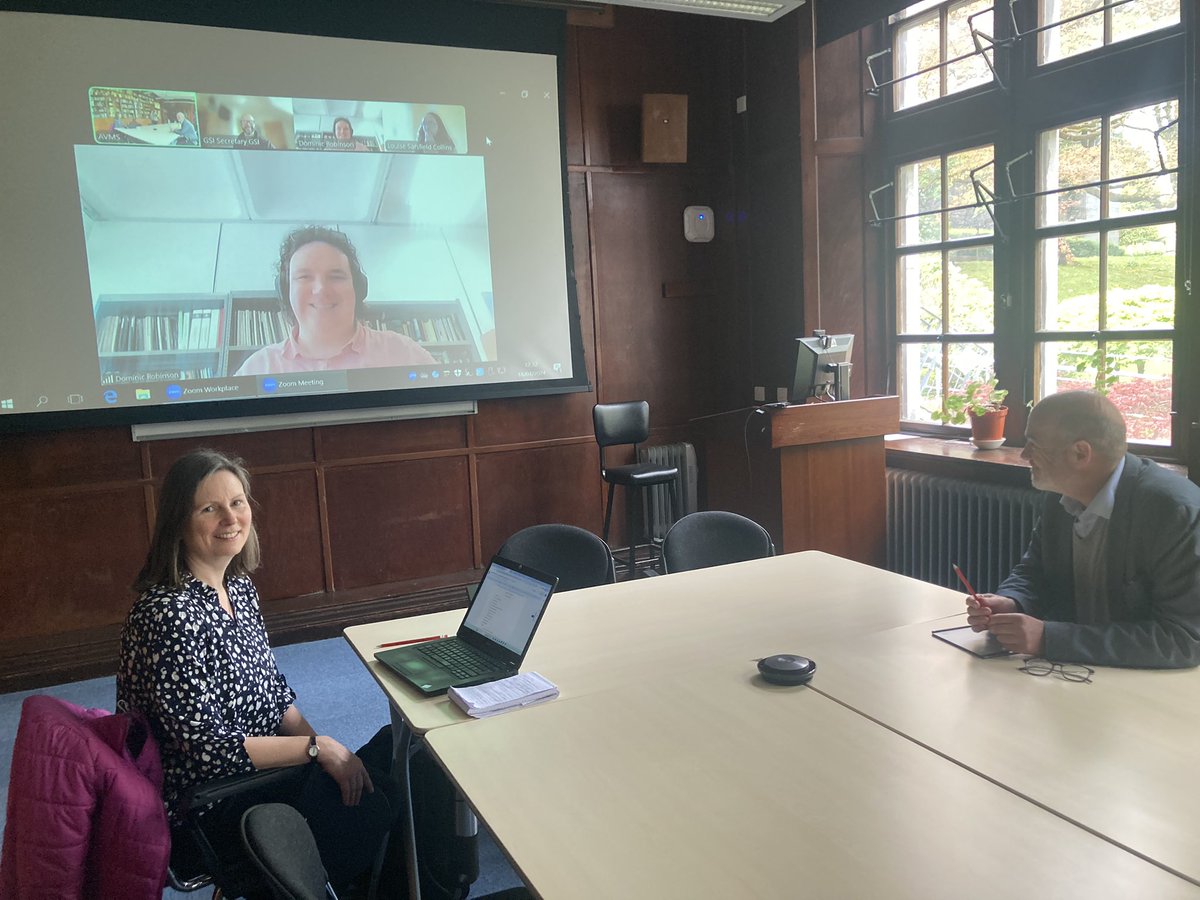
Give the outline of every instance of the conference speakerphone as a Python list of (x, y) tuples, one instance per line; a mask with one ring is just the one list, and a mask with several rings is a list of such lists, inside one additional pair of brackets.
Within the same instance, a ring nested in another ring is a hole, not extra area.
[(771, 684), (793, 685), (804, 684), (811, 680), (816, 670), (816, 662), (806, 657), (793, 654), (776, 654), (759, 660), (758, 669), (764, 679)]

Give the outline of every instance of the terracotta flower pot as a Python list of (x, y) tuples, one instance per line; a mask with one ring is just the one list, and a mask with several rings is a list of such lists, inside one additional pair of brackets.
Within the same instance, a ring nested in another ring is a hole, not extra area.
[(980, 449), (996, 449), (1004, 443), (1004, 431), (1006, 418), (1008, 410), (1006, 406), (981, 415), (968, 411), (972, 432), (972, 442)]

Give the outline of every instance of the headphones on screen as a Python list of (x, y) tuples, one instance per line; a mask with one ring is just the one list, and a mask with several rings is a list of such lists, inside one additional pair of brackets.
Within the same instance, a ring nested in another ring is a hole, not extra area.
[(300, 248), (310, 243), (319, 242), (332, 246), (344, 254), (348, 260), (355, 297), (355, 317), (360, 320), (365, 318), (365, 302), (368, 291), (368, 280), (362, 269), (354, 246), (342, 232), (319, 226), (305, 226), (289, 233), (284, 239), (280, 248), (279, 262), (275, 280), (276, 293), (285, 317), (292, 326), (296, 324), (290, 301), (289, 267), (291, 259)]

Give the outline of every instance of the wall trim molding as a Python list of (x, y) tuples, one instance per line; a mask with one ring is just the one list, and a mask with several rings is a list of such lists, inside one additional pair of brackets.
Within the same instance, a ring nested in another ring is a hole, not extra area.
[[(466, 585), (478, 582), (481, 572), (467, 572), (435, 579), (424, 579), (405, 584), (379, 585), (367, 590), (322, 592), (277, 602), (263, 601), (262, 608), (272, 647), (340, 636), (347, 626), (461, 608), (467, 605)], [(118, 660), (121, 625), (108, 626), (36, 639), (24, 639), (0, 642), (0, 693), (36, 689), (74, 681), (115, 675)]]

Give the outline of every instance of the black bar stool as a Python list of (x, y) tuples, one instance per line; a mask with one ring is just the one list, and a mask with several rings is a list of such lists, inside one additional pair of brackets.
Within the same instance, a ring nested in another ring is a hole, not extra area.
[(620, 485), (630, 489), (626, 498), (626, 526), (629, 545), (629, 577), (633, 579), (635, 572), (636, 537), (639, 533), (634, 530), (635, 506), (641, 507), (642, 488), (663, 484), (670, 484), (672, 508), (678, 508), (678, 468), (650, 463), (637, 463), (619, 466), (605, 466), (604, 447), (616, 445), (634, 444), (634, 459), (638, 444), (646, 440), (649, 433), (649, 405), (645, 400), (598, 405), (593, 406), (594, 431), (599, 448), (601, 476), (609, 485), (603, 532), (604, 540), (608, 541), (615, 486)]

